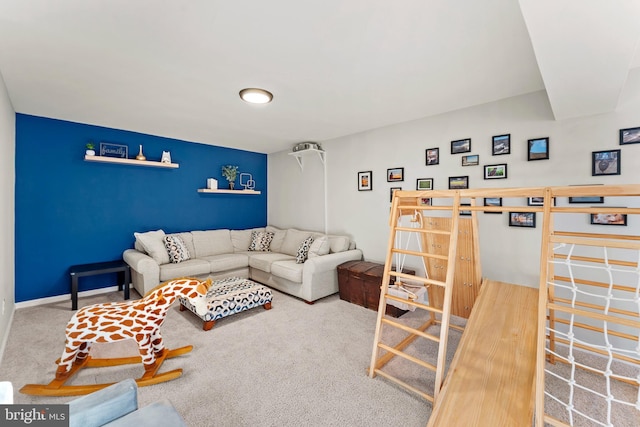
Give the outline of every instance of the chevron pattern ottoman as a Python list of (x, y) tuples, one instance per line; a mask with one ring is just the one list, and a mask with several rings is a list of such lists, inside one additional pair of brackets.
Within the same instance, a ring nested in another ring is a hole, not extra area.
[(191, 311), (203, 320), (203, 329), (206, 331), (210, 330), (215, 324), (216, 320), (259, 306), (263, 306), (267, 310), (271, 309), (272, 293), (270, 289), (265, 286), (245, 278), (232, 277), (213, 282), (207, 293), (207, 313), (203, 316), (199, 316), (196, 312), (195, 307), (185, 298), (179, 297), (180, 307), (180, 311), (187, 309)]

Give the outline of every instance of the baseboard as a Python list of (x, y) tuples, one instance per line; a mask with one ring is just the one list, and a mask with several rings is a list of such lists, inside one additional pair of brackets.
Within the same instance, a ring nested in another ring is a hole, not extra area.
[[(14, 317), (15, 310), (22, 308), (38, 306), (56, 302), (60, 302), (69, 301), (69, 309), (71, 309), (71, 294), (66, 294), (57, 296), (38, 299), (15, 303), (9, 319), (8, 326), (6, 333), (0, 344), (0, 363), (1, 365)], [(97, 289), (79, 292), (78, 297), (97, 295), (110, 292), (119, 291), (118, 286), (113, 286)]]
[[(27, 301), (19, 302), (15, 304), (15, 309), (37, 306), (56, 302), (69, 301), (69, 307), (71, 310), (71, 293), (56, 296), (37, 299)], [(91, 296), (116, 291), (118, 291), (118, 286), (114, 284), (114, 286), (79, 292), (77, 297)]]
[(15, 310), (15, 305), (12, 311), (11, 311), (6, 330), (3, 338), (1, 343), (0, 344), (0, 364), (1, 366), (2, 362), (6, 346), (8, 342), (9, 335), (11, 328), (14, 316)]

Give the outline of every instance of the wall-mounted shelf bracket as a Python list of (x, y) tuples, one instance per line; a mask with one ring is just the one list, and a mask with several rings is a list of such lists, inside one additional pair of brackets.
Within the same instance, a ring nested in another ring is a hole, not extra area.
[(296, 158), (297, 161), (302, 172), (304, 168), (303, 163), (303, 157), (310, 155), (315, 152), (319, 157), (324, 167), (325, 161), (325, 151), (316, 149), (305, 149), (307, 150), (302, 150), (294, 152), (288, 153), (290, 155)]

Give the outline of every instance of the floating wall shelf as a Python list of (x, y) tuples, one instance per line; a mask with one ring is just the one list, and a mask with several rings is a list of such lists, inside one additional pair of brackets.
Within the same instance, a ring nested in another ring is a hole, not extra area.
[(260, 191), (252, 190), (241, 190), (219, 189), (198, 189), (197, 191), (201, 193), (214, 193), (233, 194), (256, 195), (261, 194), (261, 192)]
[(86, 161), (95, 162), (110, 163), (130, 165), (139, 166), (156, 167), (165, 168), (179, 168), (179, 164), (175, 163), (162, 163), (158, 161), (154, 161), (142, 160), (119, 158), (103, 156), (99, 156), (95, 155), (93, 156), (85, 155), (84, 160)]

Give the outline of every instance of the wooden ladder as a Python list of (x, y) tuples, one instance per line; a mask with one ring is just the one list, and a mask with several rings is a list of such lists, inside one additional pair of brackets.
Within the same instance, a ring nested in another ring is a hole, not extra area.
[[(451, 309), (456, 254), (458, 238), (460, 191), (427, 191), (421, 192), (397, 190), (393, 196), (390, 217), (390, 232), (383, 276), (372, 355), (368, 373), (371, 379), (377, 374), (399, 385), (433, 403), (437, 397), (443, 382)], [(389, 374), (381, 369), (395, 356), (398, 356), (436, 373), (433, 396)], [(438, 258), (447, 263), (445, 281), (427, 278), (392, 270), (392, 261), (395, 253), (423, 258), (426, 266), (429, 259)], [(402, 216), (427, 209), (449, 212), (451, 218), (449, 230), (402, 227), (401, 222)], [(396, 320), (392, 320), (384, 316), (389, 301), (395, 301), (429, 312), (428, 321), (416, 328), (410, 327)], [(424, 284), (429, 292), (429, 305), (389, 294), (390, 279), (393, 275), (397, 282), (403, 279)], [(419, 337), (438, 343), (438, 352), (436, 366), (402, 351)], [(422, 233), (422, 249), (415, 251), (395, 247), (397, 232), (411, 232)], [(424, 236), (428, 234), (450, 237), (447, 256), (429, 253)], [(394, 347), (381, 342), (382, 325), (399, 329), (410, 334)], [(450, 206), (426, 206), (418, 202), (425, 199), (446, 198), (452, 202)], [(441, 308), (434, 306), (431, 289), (435, 286), (445, 290)], [(437, 323), (436, 314), (441, 316), (440, 336), (435, 336), (424, 331)]]

